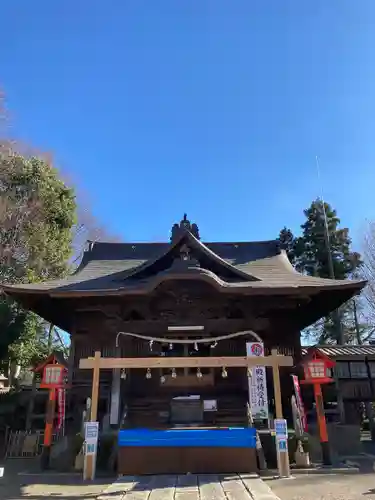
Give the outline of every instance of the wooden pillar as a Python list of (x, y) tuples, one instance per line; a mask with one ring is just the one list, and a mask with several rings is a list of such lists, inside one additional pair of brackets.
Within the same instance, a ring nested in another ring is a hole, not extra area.
[(26, 424), (25, 426), (27, 431), (30, 431), (32, 427), (32, 419), (34, 411), (36, 394), (36, 373), (34, 372), (33, 371), (32, 386), (30, 397), (28, 404), (26, 419)]
[(99, 396), (99, 391), (100, 369), (100, 361), (101, 355), (100, 351), (96, 351), (94, 356), (93, 377), (92, 391), (91, 404), (91, 416), (90, 421), (97, 421), (97, 416)]
[[(101, 354), (99, 350), (95, 352), (93, 367), (92, 395), (91, 400), (90, 421), (95, 422), (97, 421), (97, 417), (99, 394), (100, 366)], [(85, 458), (86, 463), (84, 469), (84, 479), (95, 479), (96, 458), (96, 454), (94, 455), (87, 455)]]
[[(280, 378), (279, 367), (275, 362), (272, 366), (273, 378), (274, 390), (275, 408), (276, 418), (281, 419), (283, 418), (282, 404), (281, 389)], [(276, 356), (278, 351), (274, 350), (272, 352), (272, 356)]]
[(346, 422), (345, 407), (339, 380), (337, 369), (335, 366), (332, 371), (333, 371), (333, 377), (335, 385), (337, 401), (337, 407), (339, 411), (339, 413), (340, 423), (345, 424)]
[[(75, 349), (76, 341), (73, 329), (71, 336), (71, 340), (69, 349), (68, 366), (68, 387), (66, 390), (66, 412), (72, 414), (73, 420), (72, 427), (78, 427), (77, 420), (81, 417), (74, 406), (73, 391), (73, 385), (75, 366)], [(79, 425), (82, 424), (79, 419)], [(69, 433), (69, 429), (67, 432)]]
[(53, 425), (55, 413), (56, 394), (56, 390), (53, 388), (49, 390), (49, 398), (47, 406), (47, 411), (45, 427), (43, 449), (41, 459), (41, 463), (42, 469), (48, 469), (50, 462), (50, 455), (52, 443), (53, 433)]
[[(113, 369), (112, 372), (111, 397), (110, 395), (110, 420), (109, 422), (111, 426), (116, 426), (119, 424), (120, 402), (121, 377), (121, 369)], [(120, 348), (116, 348), (116, 357), (121, 357)]]
[(324, 409), (323, 397), (321, 387), (321, 385), (317, 383), (313, 383), (315, 401), (316, 405), (317, 421), (322, 451), (322, 457), (324, 465), (328, 466), (332, 465), (330, 454), (326, 421)]
[[(280, 376), (279, 369), (279, 364), (275, 361), (272, 365), (274, 388), (275, 410), (277, 420), (278, 419), (283, 419), (282, 401), (281, 392)], [(279, 468), (279, 472), (281, 477), (290, 477), (290, 472), (289, 455), (287, 450), (285, 451), (280, 451), (277, 455)], [(272, 350), (272, 357), (277, 357), (277, 350)], [(276, 441), (276, 435), (275, 438)]]

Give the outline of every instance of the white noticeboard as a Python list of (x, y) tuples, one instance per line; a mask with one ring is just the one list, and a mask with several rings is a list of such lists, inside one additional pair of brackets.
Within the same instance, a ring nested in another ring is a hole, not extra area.
[(95, 455), (97, 451), (98, 438), (99, 430), (99, 422), (85, 422), (85, 455)]
[[(258, 420), (269, 419), (268, 397), (267, 390), (266, 369), (265, 366), (256, 366), (251, 369), (252, 376), (248, 377), (249, 391), (249, 401), (253, 418)], [(264, 345), (260, 342), (247, 342), (246, 347), (247, 357), (260, 356), (264, 356)]]
[(212, 412), (217, 411), (217, 400), (203, 400), (203, 408), (205, 412)]
[(288, 448), (288, 440), (287, 421), (284, 419), (275, 419), (274, 424), (275, 425), (276, 443), (277, 451), (280, 452), (287, 452)]

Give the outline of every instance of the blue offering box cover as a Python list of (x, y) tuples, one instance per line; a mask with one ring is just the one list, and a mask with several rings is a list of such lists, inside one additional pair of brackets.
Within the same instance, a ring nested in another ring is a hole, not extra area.
[(217, 447), (246, 448), (256, 448), (256, 432), (254, 428), (228, 428), (226, 429), (173, 429), (163, 430), (141, 429), (127, 429), (119, 431), (118, 438), (118, 447)]

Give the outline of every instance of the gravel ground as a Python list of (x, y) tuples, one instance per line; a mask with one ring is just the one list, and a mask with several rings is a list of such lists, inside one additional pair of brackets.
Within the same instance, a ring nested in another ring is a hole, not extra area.
[(375, 500), (375, 472), (365, 474), (361, 473), (357, 474), (318, 475), (298, 476), (292, 479), (286, 479), (267, 481), (273, 492), (282, 500)]

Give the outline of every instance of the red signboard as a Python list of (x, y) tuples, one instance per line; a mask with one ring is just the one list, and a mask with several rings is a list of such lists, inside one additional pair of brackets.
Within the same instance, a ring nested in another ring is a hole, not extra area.
[(65, 389), (61, 388), (59, 388), (55, 391), (57, 391), (57, 402), (58, 412), (57, 429), (61, 429), (63, 426), (65, 418)]
[(297, 406), (300, 414), (301, 419), (302, 427), (305, 432), (307, 432), (307, 420), (305, 411), (302, 399), (301, 394), (300, 386), (298, 377), (296, 375), (292, 375), (293, 383), (294, 387)]

